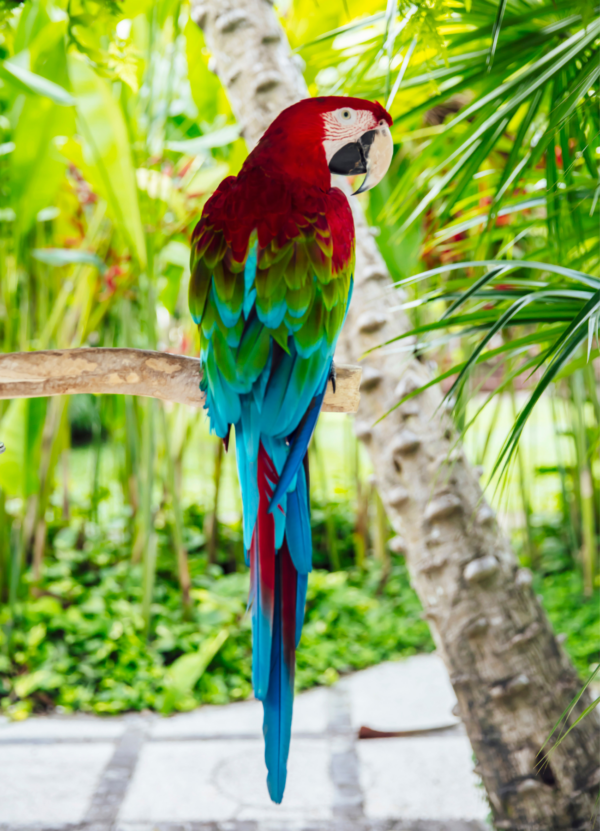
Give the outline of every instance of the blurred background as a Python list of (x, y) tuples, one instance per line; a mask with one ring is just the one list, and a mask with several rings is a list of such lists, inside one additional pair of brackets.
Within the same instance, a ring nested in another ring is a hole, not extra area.
[[(370, 0), (283, 0), (276, 7), (312, 94), (349, 94), (382, 100), (394, 117), (395, 160), (383, 185), (361, 198), (373, 232), (396, 281), (427, 271), (423, 279), (405, 284), (401, 300), (416, 326), (411, 338), (388, 346), (399, 355), (422, 353), (444, 383), (471, 462), (482, 467), (482, 484), (582, 678), (599, 662), (598, 541), (600, 522), (598, 283), (598, 36), (592, 6), (547, 0), (400, 3)], [(224, 703), (250, 697), (250, 629), (235, 458), (208, 431), (204, 413), (123, 396), (82, 396), (0, 402), (0, 579), (0, 707), (12, 720), (43, 712), (116, 714), (133, 710), (186, 711), (202, 703)], [(186, 306), (191, 233), (208, 197), (225, 175), (238, 173), (247, 151), (200, 32), (183, 0), (36, 0), (23, 4), (0, 0), (0, 344), (3, 352), (91, 346), (129, 346), (198, 355), (198, 339)], [(350, 416), (324, 414), (310, 450), (315, 570), (309, 584), (307, 620), (298, 657), (297, 688), (331, 684), (351, 670), (434, 648), (401, 553), (388, 545), (392, 533)], [(448, 270), (454, 263), (504, 258), (555, 264), (556, 271), (533, 268), (506, 281), (495, 272), (487, 297), (465, 296), (481, 269)], [(461, 295), (465, 303), (449, 325), (438, 323)], [(190, 672), (189, 654), (201, 655)]]

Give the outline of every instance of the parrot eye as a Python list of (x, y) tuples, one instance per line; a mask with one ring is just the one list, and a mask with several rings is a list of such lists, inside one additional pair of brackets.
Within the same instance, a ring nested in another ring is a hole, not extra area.
[(337, 111), (336, 114), (338, 121), (343, 124), (350, 124), (354, 122), (356, 118), (356, 114), (355, 111), (349, 108), (344, 108)]

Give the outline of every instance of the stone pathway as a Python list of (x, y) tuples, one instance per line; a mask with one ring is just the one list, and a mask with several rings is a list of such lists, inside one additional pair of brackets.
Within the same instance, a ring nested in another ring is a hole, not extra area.
[[(207, 707), (168, 718), (142, 715), (108, 718), (80, 716), (32, 718), (19, 724), (0, 720), (0, 831), (214, 831), (487, 831), (485, 794), (474, 776), (471, 749), (461, 724), (451, 713), (456, 701), (440, 658), (425, 654), (400, 662), (388, 663), (348, 676), (333, 687), (315, 689), (297, 696), (286, 793), (281, 807), (271, 804), (266, 791), (262, 739), (262, 707), (255, 700), (221, 707)], [(360, 726), (386, 732), (448, 728), (441, 731), (399, 738), (356, 739)]]

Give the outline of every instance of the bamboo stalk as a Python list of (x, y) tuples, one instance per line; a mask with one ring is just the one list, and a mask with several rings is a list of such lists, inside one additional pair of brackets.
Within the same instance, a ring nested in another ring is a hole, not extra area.
[(310, 448), (315, 465), (319, 472), (322, 499), (325, 511), (325, 517), (327, 548), (330, 565), (332, 571), (339, 571), (341, 567), (339, 556), (335, 526), (332, 509), (332, 504), (330, 498), (328, 489), (326, 468), (323, 457), (320, 451), (320, 444), (315, 433), (313, 436)]
[(162, 424), (165, 449), (165, 454), (167, 481), (167, 486), (170, 492), (172, 510), (173, 514), (173, 542), (176, 553), (179, 582), (182, 594), (182, 600), (185, 614), (188, 615), (191, 607), (190, 595), (191, 583), (187, 550), (184, 544), (183, 537), (184, 524), (180, 499), (176, 483), (175, 466), (171, 451), (169, 439), (169, 427), (165, 410), (161, 407)]
[(154, 527), (154, 514), (152, 501), (154, 480), (156, 447), (155, 438), (155, 406), (152, 400), (148, 402), (143, 427), (143, 448), (142, 457), (144, 469), (142, 500), (141, 526), (139, 530), (142, 548), (141, 552), (142, 566), (142, 615), (144, 622), (145, 638), (149, 638), (151, 623), (151, 607), (156, 576), (157, 554), (157, 537)]
[[(198, 407), (204, 404), (204, 397), (198, 388), (201, 376), (198, 358), (144, 350), (122, 348), (82, 348), (72, 349), (0, 354), (0, 399), (41, 397), (82, 393), (139, 395)], [(359, 390), (361, 371), (359, 366), (337, 365), (336, 393), (329, 384), (322, 411), (329, 412), (357, 412), (360, 397)]]
[(222, 479), (224, 447), (222, 440), (218, 440), (216, 444), (214, 472), (213, 474), (214, 488), (214, 504), (212, 513), (209, 515), (207, 524), (208, 550), (208, 563), (216, 563), (217, 558), (218, 536), (218, 509), (220, 489)]

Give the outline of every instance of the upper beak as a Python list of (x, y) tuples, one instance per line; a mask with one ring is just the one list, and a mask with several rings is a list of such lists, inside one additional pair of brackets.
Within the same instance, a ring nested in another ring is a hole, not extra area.
[(376, 186), (381, 180), (389, 168), (393, 153), (393, 143), (388, 124), (384, 124), (367, 132), (356, 142), (349, 143), (336, 152), (329, 164), (329, 168), (332, 173), (343, 175), (355, 175), (366, 174), (361, 186), (353, 195), (362, 193)]

